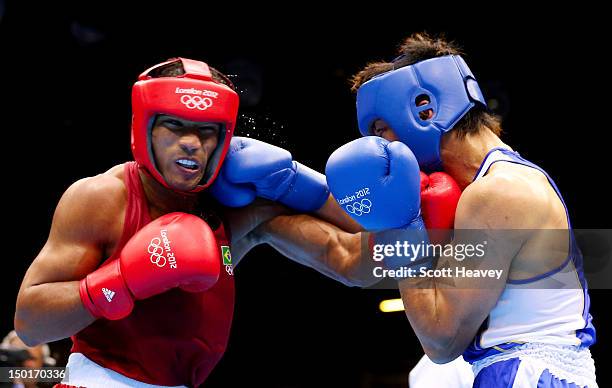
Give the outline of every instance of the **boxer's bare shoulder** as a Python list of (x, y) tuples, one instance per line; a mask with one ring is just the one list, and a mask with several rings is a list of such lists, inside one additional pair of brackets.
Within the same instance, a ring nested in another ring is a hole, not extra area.
[[(509, 274), (511, 279), (527, 279), (558, 267), (565, 260), (567, 247), (566, 235), (546, 232), (550, 230), (564, 230), (568, 228), (565, 210), (563, 204), (543, 173), (530, 167), (511, 163), (495, 163), (488, 174), (467, 187), (462, 196), (457, 209), (456, 227), (460, 229), (480, 228), (485, 229), (513, 229), (512, 237), (522, 237), (520, 248), (518, 247), (513, 259)], [(554, 247), (549, 254), (543, 257), (540, 253), (543, 246)], [(519, 234), (515, 231), (523, 229), (524, 233)]]
[[(551, 210), (549, 186), (544, 176), (534, 169), (509, 163), (496, 163), (491, 168), (488, 174), (470, 184), (464, 191), (457, 207), (457, 221), (468, 221), (468, 225), (455, 225), (460, 228), (524, 229), (539, 229)], [(472, 220), (480, 224), (469, 225)]]
[(59, 202), (55, 213), (50, 237), (54, 237), (54, 232), (60, 232), (63, 236), (103, 247), (103, 250), (110, 251), (120, 238), (127, 201), (127, 190), (123, 178), (123, 164), (114, 167), (106, 172), (98, 175), (81, 179), (71, 185), (65, 192)]
[(24, 279), (23, 288), (30, 285), (81, 279), (96, 268), (104, 258), (112, 253), (121, 236), (126, 205), (127, 191), (120, 172), (121, 168), (113, 168), (105, 173), (79, 180), (71, 185), (63, 194), (55, 210), (48, 240), (32, 264)]

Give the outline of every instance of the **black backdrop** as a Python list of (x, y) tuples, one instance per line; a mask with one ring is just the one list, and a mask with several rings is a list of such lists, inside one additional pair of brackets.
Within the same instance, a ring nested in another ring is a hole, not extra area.
[[(605, 24), (597, 20), (599, 11), (508, 9), (488, 12), (447, 8), (443, 16), (431, 3), (396, 9), (385, 8), (335, 9), (312, 3), (279, 4), (274, 10), (228, 4), (156, 4), (143, 2), (120, 6), (111, 4), (39, 5), (32, 2), (5, 2), (0, 27), (0, 81), (4, 192), (6, 205), (0, 333), (11, 329), (15, 297), (23, 274), (45, 240), (55, 204), (67, 186), (79, 178), (96, 174), (129, 159), (130, 87), (141, 70), (164, 59), (179, 55), (204, 60), (228, 74), (237, 74), (236, 83), (243, 91), (239, 132), (290, 148), (295, 158), (321, 171), (330, 152), (358, 135), (347, 78), (370, 60), (393, 58), (398, 44), (412, 31), (442, 32), (462, 45), (487, 97), (498, 101), (497, 111), (504, 116), (505, 141), (527, 158), (541, 165), (554, 177), (566, 200), (575, 228), (606, 228), (611, 224), (604, 216), (608, 196), (602, 178), (608, 176), (606, 108), (598, 90), (608, 84), (603, 60)], [(405, 382), (407, 373), (423, 353), (403, 313), (380, 314), (377, 302), (398, 293), (347, 288), (289, 261), (268, 247), (258, 247), (245, 258), (236, 271), (237, 295), (235, 319), (228, 351), (206, 385), (212, 387), (251, 384), (282, 387), (339, 386), (395, 386)], [(610, 290), (593, 290), (591, 294), (599, 341), (593, 348), (601, 387), (612, 384), (609, 371), (604, 370), (606, 350), (612, 341), (608, 336)], [(66, 348), (66, 342), (52, 345), (54, 349)]]

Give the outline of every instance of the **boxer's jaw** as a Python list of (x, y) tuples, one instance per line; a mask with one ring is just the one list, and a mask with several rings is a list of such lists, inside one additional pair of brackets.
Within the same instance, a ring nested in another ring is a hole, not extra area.
[(494, 148), (504, 148), (510, 150), (513, 149), (498, 138), (489, 128), (485, 127), (478, 132), (461, 135), (456, 131), (450, 131), (444, 134), (441, 139), (440, 152), (443, 169), (447, 173), (457, 182), (462, 190), (472, 182), (484, 159), (490, 150)]

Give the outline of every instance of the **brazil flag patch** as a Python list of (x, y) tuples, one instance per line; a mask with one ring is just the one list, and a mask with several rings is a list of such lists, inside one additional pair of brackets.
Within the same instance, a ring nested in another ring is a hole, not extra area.
[(232, 265), (231, 255), (230, 248), (229, 246), (221, 246), (221, 252), (223, 260), (223, 264), (226, 265)]

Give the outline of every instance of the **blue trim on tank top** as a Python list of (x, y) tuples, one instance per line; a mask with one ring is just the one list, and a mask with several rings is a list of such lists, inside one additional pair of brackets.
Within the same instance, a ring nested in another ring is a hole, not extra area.
[[(473, 181), (477, 178), (485, 164), (484, 163), (491, 154), (496, 151), (501, 151), (502, 153), (512, 157), (516, 157), (520, 160), (507, 160), (503, 159), (495, 160), (488, 165), (487, 172), (496, 162), (508, 162), (532, 168), (544, 174), (548, 181), (563, 204), (566, 215), (566, 219), (568, 224), (568, 231), (571, 231), (571, 223), (569, 217), (569, 212), (562, 196), (555, 183), (545, 170), (529, 161), (522, 158), (518, 152), (502, 147), (495, 147), (488, 152), (473, 179)], [(560, 266), (544, 273), (530, 278), (517, 280), (507, 279), (507, 284), (528, 284), (545, 278), (559, 272), (566, 267), (573, 257), (573, 236), (569, 243), (568, 255)]]
[(530, 278), (517, 280), (507, 279), (507, 283), (512, 284), (525, 284), (537, 281), (552, 275), (559, 272), (568, 265), (572, 257), (571, 252), (568, 256), (560, 266), (542, 274), (534, 276)]
[[(520, 155), (516, 152), (506, 148), (500, 147), (495, 147), (488, 151), (483, 160), (483, 161), (477, 171), (472, 180), (473, 183), (476, 178), (477, 178), (481, 171), (484, 166), (484, 161), (486, 161), (490, 155), (492, 153), (496, 151), (505, 151), (513, 153), (520, 157)], [(490, 168), (492, 164), (488, 167)]]

